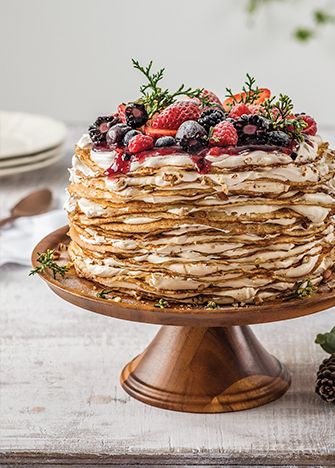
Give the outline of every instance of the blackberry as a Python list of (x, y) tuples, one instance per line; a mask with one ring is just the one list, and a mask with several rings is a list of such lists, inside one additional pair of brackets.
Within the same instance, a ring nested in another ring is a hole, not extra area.
[(148, 119), (148, 114), (143, 104), (133, 103), (131, 103), (126, 106), (125, 111), (125, 115), (126, 121), (129, 126), (133, 128), (137, 128), (140, 127), (146, 123)]
[(161, 137), (157, 139), (155, 143), (155, 147), (165, 147), (172, 146), (176, 144), (176, 141), (174, 137), (170, 136), (164, 136), (166, 137)]
[(238, 145), (259, 144), (266, 144), (267, 140), (267, 133), (270, 129), (270, 121), (259, 115), (247, 114), (243, 115), (237, 120), (233, 123), (238, 134)]
[(213, 127), (226, 118), (226, 115), (224, 111), (218, 108), (209, 108), (211, 109), (204, 110), (201, 114), (199, 120), (198, 118), (198, 123), (204, 127), (208, 132), (211, 127)]
[(122, 141), (126, 133), (133, 129), (127, 125), (125, 124), (116, 124), (108, 130), (108, 131), (106, 139), (108, 145), (120, 144)]
[(142, 133), (141, 132), (137, 130), (129, 130), (125, 135), (123, 139), (123, 145), (126, 146), (127, 146), (131, 138), (138, 134)]
[(204, 127), (195, 121), (190, 120), (182, 123), (179, 128), (176, 135), (176, 141), (182, 148), (191, 153), (197, 152), (206, 146), (207, 142), (207, 133)]
[(91, 140), (96, 144), (106, 143), (106, 136), (109, 129), (113, 126), (119, 122), (118, 115), (112, 115), (110, 116), (101, 116), (97, 118), (97, 119), (88, 129)]
[(273, 145), (285, 147), (289, 146), (290, 142), (290, 138), (285, 132), (281, 131), (270, 131), (267, 136), (267, 143), (271, 145)]

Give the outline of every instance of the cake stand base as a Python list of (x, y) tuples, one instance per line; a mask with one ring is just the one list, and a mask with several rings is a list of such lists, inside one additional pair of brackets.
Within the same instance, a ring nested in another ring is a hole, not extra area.
[(216, 413), (243, 410), (260, 406), (276, 399), (286, 392), (290, 384), (290, 377), (285, 367), (262, 347), (249, 326), (213, 327), (209, 328), (172, 326), (162, 326), (154, 339), (143, 353), (130, 362), (123, 370), (121, 376), (121, 384), (125, 391), (133, 397), (145, 403), (158, 407), (177, 411), (203, 413)]

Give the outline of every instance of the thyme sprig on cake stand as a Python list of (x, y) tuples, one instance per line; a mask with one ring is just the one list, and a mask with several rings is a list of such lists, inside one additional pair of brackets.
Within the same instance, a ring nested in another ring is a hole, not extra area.
[(190, 98), (198, 98), (206, 105), (210, 105), (209, 99), (202, 95), (204, 88), (195, 88), (197, 89), (188, 88), (187, 89), (183, 83), (175, 92), (170, 92), (169, 89), (163, 89), (160, 85), (160, 81), (164, 78), (165, 67), (155, 72), (152, 71), (153, 62), (151, 60), (146, 67), (142, 66), (137, 60), (132, 59), (133, 67), (138, 70), (148, 79), (146, 84), (141, 85), (140, 90), (142, 97), (137, 101), (145, 106), (147, 112), (150, 119), (154, 115), (174, 102), (178, 96), (186, 96)]
[(66, 273), (69, 269), (69, 264), (64, 265), (60, 265), (54, 261), (59, 258), (59, 254), (53, 249), (47, 249), (46, 252), (41, 253), (37, 253), (38, 256), (36, 261), (41, 265), (35, 268), (30, 271), (29, 276), (34, 275), (38, 273), (43, 273), (47, 270), (51, 271), (55, 280), (58, 274), (62, 277), (64, 277)]

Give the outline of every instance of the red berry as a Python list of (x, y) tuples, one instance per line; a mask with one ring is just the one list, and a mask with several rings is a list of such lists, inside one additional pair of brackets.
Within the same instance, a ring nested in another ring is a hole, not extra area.
[(128, 144), (128, 149), (130, 153), (139, 153), (139, 152), (153, 148), (154, 144), (154, 141), (152, 137), (145, 135), (141, 133), (136, 135), (132, 138), (131, 139)]
[(251, 104), (249, 105), (248, 106), (249, 110), (251, 114), (262, 114), (262, 106), (255, 104)]
[(222, 106), (222, 103), (218, 96), (214, 93), (213, 92), (206, 89), (205, 89), (201, 92), (200, 97), (205, 98), (207, 99), (209, 103), (216, 104)]
[(154, 118), (151, 124), (153, 128), (177, 130), (182, 123), (189, 120), (197, 120), (200, 116), (201, 111), (198, 105), (194, 101), (188, 100), (190, 101), (179, 101), (170, 105), (166, 108)]
[(226, 121), (222, 121), (214, 127), (212, 134), (208, 143), (212, 146), (233, 146), (237, 144), (238, 140), (238, 135), (236, 130), (234, 126), (231, 122)]
[(302, 131), (302, 133), (313, 136), (316, 135), (317, 131), (317, 124), (315, 120), (310, 116), (308, 115), (302, 114), (298, 116), (308, 125)]
[(118, 107), (117, 111), (120, 122), (125, 123), (126, 123), (126, 118), (125, 111), (126, 105), (124, 104), (120, 104)]
[(240, 103), (233, 106), (228, 115), (228, 117), (235, 119), (239, 119), (242, 115), (249, 114), (251, 113), (248, 106), (247, 105), (243, 103)]
[[(241, 102), (246, 99), (247, 95), (245, 92), (242, 92), (229, 97), (224, 100), (222, 105), (223, 105), (224, 110), (229, 111), (231, 107), (232, 107), (234, 102)], [(254, 100), (254, 104), (259, 104), (270, 98), (271, 94), (270, 90), (266, 88), (259, 88), (259, 92), (258, 97)]]

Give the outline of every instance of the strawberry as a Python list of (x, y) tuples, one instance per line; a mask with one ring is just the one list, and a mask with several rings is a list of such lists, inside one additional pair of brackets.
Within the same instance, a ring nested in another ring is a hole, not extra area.
[(120, 104), (118, 107), (117, 111), (120, 122), (125, 123), (126, 123), (126, 118), (125, 111), (126, 105), (124, 104)]
[(139, 152), (153, 148), (154, 144), (154, 141), (152, 137), (140, 133), (131, 138), (128, 144), (128, 149), (130, 153), (139, 153)]
[(189, 101), (185, 100), (186, 101), (178, 101), (172, 104), (166, 108), (155, 117), (152, 122), (151, 127), (157, 129), (164, 129), (177, 130), (182, 123), (189, 120), (197, 120), (200, 116), (201, 112), (199, 106), (194, 102), (190, 100)]
[(156, 139), (162, 137), (170, 136), (174, 137), (176, 135), (177, 131), (178, 130), (172, 130), (157, 128), (153, 128), (150, 126), (144, 126), (143, 130), (145, 134), (150, 136), (154, 139)]
[(258, 104), (251, 104), (247, 106), (249, 107), (248, 108), (251, 114), (262, 114), (262, 107)]
[(243, 103), (239, 103), (239, 104), (234, 105), (228, 115), (228, 117), (232, 118), (237, 120), (239, 118), (243, 115), (251, 113), (249, 108), (250, 107)]
[(313, 136), (316, 135), (317, 131), (317, 124), (315, 120), (310, 116), (308, 115), (302, 114), (298, 116), (308, 125), (302, 131), (302, 133)]
[[(230, 97), (226, 98), (223, 102), (223, 108), (227, 111), (231, 110), (229, 109), (234, 105), (234, 101), (238, 103), (244, 101), (247, 96), (245, 92), (241, 92), (241, 93), (236, 94), (232, 97)], [(259, 88), (260, 94), (259, 92), (258, 98), (252, 103), (255, 104), (259, 104), (263, 102), (271, 96), (271, 92), (269, 89), (265, 88)]]
[(221, 100), (218, 97), (218, 96), (213, 93), (213, 92), (206, 89), (205, 89), (201, 92), (200, 97), (205, 98), (207, 99), (209, 103), (213, 104), (217, 104), (221, 106), (222, 106)]
[(238, 140), (238, 135), (236, 130), (234, 126), (231, 122), (227, 121), (222, 121), (214, 127), (214, 128), (209, 140), (209, 144), (212, 146), (233, 146), (237, 144)]

